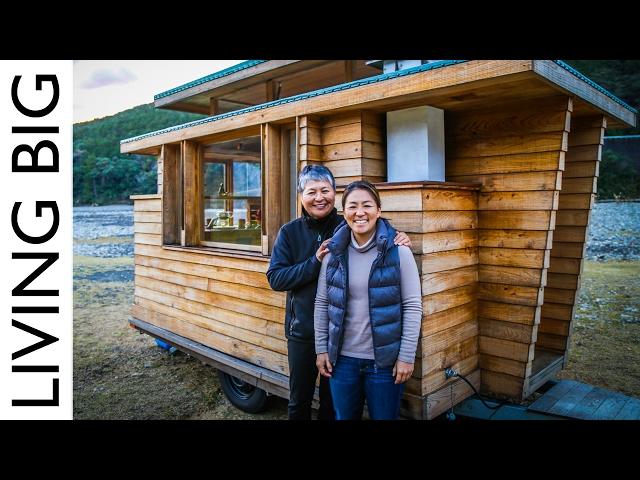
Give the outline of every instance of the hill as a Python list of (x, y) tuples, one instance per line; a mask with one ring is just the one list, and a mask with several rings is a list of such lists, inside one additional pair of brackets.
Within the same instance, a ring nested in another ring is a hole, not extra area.
[(115, 115), (74, 125), (73, 156), (73, 192), (75, 205), (92, 204), (102, 204), (128, 202), (129, 195), (151, 193), (156, 192), (156, 157), (139, 155), (124, 155), (120, 153), (120, 140), (179, 124), (203, 118), (203, 115), (155, 109), (152, 104), (146, 104), (119, 113)]

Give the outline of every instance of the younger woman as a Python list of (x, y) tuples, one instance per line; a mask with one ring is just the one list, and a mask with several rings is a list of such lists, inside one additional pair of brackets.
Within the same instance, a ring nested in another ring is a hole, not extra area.
[(379, 194), (373, 185), (365, 181), (356, 181), (347, 186), (343, 194), (342, 201), (346, 224), (336, 231), (328, 245), (319, 276), (314, 315), (316, 362), (321, 375), (330, 378), (330, 386), (337, 420), (361, 419), (365, 398), (371, 419), (397, 419), (404, 385), (412, 374), (422, 315), (421, 288), (416, 264), (410, 248), (393, 244), (395, 231), (386, 220), (381, 218), (381, 204)]

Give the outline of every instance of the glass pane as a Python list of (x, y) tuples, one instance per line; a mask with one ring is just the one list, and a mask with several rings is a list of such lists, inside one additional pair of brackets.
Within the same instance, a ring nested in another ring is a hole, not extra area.
[(260, 136), (255, 136), (209, 145), (204, 148), (204, 189), (205, 193), (204, 204), (204, 241), (232, 244), (261, 246), (261, 176), (260, 153)]

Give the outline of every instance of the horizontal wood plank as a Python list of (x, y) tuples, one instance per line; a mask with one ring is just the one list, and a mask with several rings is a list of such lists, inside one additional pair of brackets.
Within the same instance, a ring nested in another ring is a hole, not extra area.
[(283, 324), (285, 312), (284, 308), (276, 307), (262, 303), (249, 301), (245, 298), (238, 298), (236, 293), (227, 291), (226, 294), (222, 294), (167, 282), (150, 277), (140, 276), (136, 276), (135, 285), (139, 286), (162, 293), (165, 293), (185, 299), (229, 310), (234, 312), (252, 316), (274, 322)]
[(222, 267), (246, 271), (250, 271), (262, 273), (266, 273), (269, 264), (260, 258), (255, 260), (251, 259), (239, 258), (227, 255), (210, 254), (203, 251), (194, 250), (190, 251), (180, 250), (174, 250), (155, 246), (135, 245), (135, 254), (185, 262)]
[(446, 270), (450, 270), (478, 264), (478, 248), (474, 247), (457, 250), (433, 253), (422, 255), (422, 274), (432, 273)]
[(495, 265), (539, 269), (549, 267), (550, 250), (520, 249), (498, 248), (479, 247), (479, 263), (485, 265)]
[(521, 305), (536, 306), (543, 304), (543, 287), (530, 287), (478, 282), (478, 299), (490, 301)]
[(459, 268), (440, 272), (426, 273), (422, 275), (422, 295), (428, 295), (436, 293), (466, 285), (475, 284), (478, 280), (478, 270), (476, 264)]
[(595, 194), (591, 193), (567, 193), (561, 192), (560, 195), (558, 208), (561, 210), (568, 209), (578, 209), (587, 210), (592, 208), (595, 201)]
[(523, 172), (555, 171), (564, 169), (565, 152), (551, 151), (549, 152), (541, 152), (510, 155), (499, 154), (495, 156), (485, 157), (474, 156), (473, 158), (452, 158), (449, 153), (445, 167), (446, 177), (463, 176), (467, 175), (472, 176), (488, 174), (509, 174)]
[(265, 275), (257, 272), (245, 271), (238, 270), (222, 267), (191, 263), (183, 261), (170, 260), (140, 255), (135, 255), (134, 262), (139, 265), (167, 270), (174, 272), (215, 279), (227, 282), (267, 289), (270, 288)]
[(520, 210), (513, 210), (509, 211), (478, 211), (478, 229), (505, 229), (528, 230), (549, 230), (555, 227), (556, 212), (547, 210), (532, 211)]
[(557, 226), (553, 234), (553, 238), (554, 242), (576, 242), (580, 244), (584, 244), (587, 239), (587, 226), (563, 226)]
[(544, 296), (545, 302), (560, 304), (570, 305), (574, 305), (576, 297), (576, 290), (572, 289), (563, 289), (550, 287), (546, 286), (545, 289)]
[(134, 232), (134, 243), (139, 244), (153, 245), (160, 246), (162, 245), (162, 234), (156, 234), (144, 233)]
[(542, 319), (546, 318), (566, 321), (568, 322), (572, 320), (574, 307), (571, 305), (553, 303), (546, 301), (542, 307)]
[(478, 300), (478, 316), (484, 318), (516, 323), (527, 325), (533, 325), (539, 323), (541, 312), (541, 307), (537, 307), (504, 303), (484, 300)]
[(388, 218), (397, 230), (404, 231), (410, 233), (425, 233), (458, 230), (472, 230), (476, 229), (478, 220), (477, 212), (473, 210), (465, 211), (434, 211), (412, 212), (395, 212), (383, 211), (383, 217)]
[(506, 248), (525, 249), (539, 249), (543, 250), (552, 248), (552, 234), (546, 230), (525, 230), (503, 229), (480, 229), (478, 232), (478, 245), (481, 247)]
[(538, 335), (537, 344), (538, 347), (555, 351), (564, 353), (566, 351), (567, 341), (567, 337), (541, 332), (539, 331)]
[(539, 328), (539, 332), (546, 334), (550, 334), (569, 337), (570, 328), (570, 321), (554, 319), (543, 316), (540, 323)]
[(454, 250), (478, 246), (477, 232), (474, 230), (460, 230), (454, 231), (437, 232), (420, 234), (408, 234), (413, 244), (412, 252), (416, 253), (432, 253), (436, 252)]
[(431, 314), (423, 315), (421, 335), (428, 336), (466, 322), (474, 320), (477, 314), (477, 309), (476, 302), (472, 301), (446, 310)]
[(464, 342), (467, 339), (478, 336), (478, 329), (477, 320), (472, 320), (428, 336), (424, 336), (420, 339), (422, 358), (427, 357), (441, 351), (445, 350), (451, 345)]
[(564, 179), (572, 178), (591, 177), (599, 177), (599, 171), (600, 161), (582, 161), (580, 162), (570, 162), (565, 165), (565, 169), (562, 175)]
[(510, 359), (526, 363), (533, 360), (534, 350), (534, 344), (517, 342), (479, 335), (479, 353)]
[(143, 320), (228, 354), (262, 367), (288, 375), (288, 363), (287, 356), (223, 335), (187, 322), (183, 322), (172, 317), (154, 312), (145, 313), (135, 309), (135, 314), (146, 318), (140, 318)]
[(584, 257), (586, 246), (587, 245), (582, 243), (576, 242), (562, 242), (558, 241), (553, 243), (553, 247), (551, 251), (551, 258), (555, 257), (574, 258), (578, 259)]
[(579, 275), (574, 274), (552, 273), (548, 273), (547, 280), (547, 287), (565, 289), (571, 289), (576, 290), (578, 285)]
[(429, 295), (425, 295), (422, 297), (423, 309), (423, 315), (429, 315), (456, 307), (470, 302), (474, 302), (476, 297), (476, 284), (471, 284)]
[(582, 269), (582, 259), (571, 258), (551, 257), (550, 262), (549, 269), (549, 273), (561, 273), (580, 274)]
[(597, 161), (601, 159), (602, 149), (602, 145), (588, 145), (586, 146), (571, 146), (566, 153), (565, 160), (566, 164), (573, 162), (593, 161)]
[(501, 373), (517, 377), (524, 378), (530, 374), (528, 364), (527, 362), (522, 362), (505, 358), (497, 357), (487, 354), (480, 354), (479, 359), (479, 365), (482, 370)]
[(478, 317), (479, 331), (479, 335), (494, 338), (512, 341), (525, 344), (531, 343), (535, 343), (537, 332), (537, 325), (529, 325), (511, 322), (507, 322)]
[(510, 375), (489, 370), (481, 370), (481, 393), (496, 397), (519, 398), (522, 396), (524, 387), (524, 377)]
[(519, 102), (511, 107), (505, 106), (499, 109), (482, 110), (475, 112), (452, 114), (447, 120), (446, 124), (449, 137), (453, 140), (461, 140), (467, 138), (479, 138), (520, 134), (553, 132), (566, 130), (570, 130), (570, 115), (568, 115), (568, 103), (566, 97), (552, 97), (528, 102)]
[(553, 190), (546, 191), (506, 192), (479, 193), (478, 206), (478, 210), (517, 210), (521, 211), (524, 207), (528, 210), (550, 210), (558, 208), (559, 193)]
[(562, 183), (562, 192), (567, 194), (590, 193), (597, 193), (597, 177), (586, 177), (584, 178), (565, 178)]
[(157, 199), (140, 199), (134, 201), (134, 212), (161, 212), (162, 208), (161, 207), (162, 203), (161, 199)]
[(482, 175), (450, 175), (446, 177), (448, 181), (462, 182), (467, 183), (476, 182), (482, 185), (481, 192), (516, 191), (536, 191), (559, 190), (562, 188), (562, 179), (563, 175), (560, 170), (549, 171), (514, 173), (486, 174)]
[(478, 342), (477, 337), (471, 337), (461, 342), (448, 345), (445, 349), (428, 356), (421, 358), (421, 377), (426, 376), (434, 372), (438, 371), (442, 372), (446, 369), (466, 358), (476, 355), (478, 351)]
[(492, 156), (510, 154), (510, 155), (536, 152), (561, 151), (567, 151), (567, 133), (563, 130), (555, 132), (531, 133), (518, 135), (465, 140), (448, 143), (446, 146), (448, 154), (451, 158), (466, 158), (482, 156)]

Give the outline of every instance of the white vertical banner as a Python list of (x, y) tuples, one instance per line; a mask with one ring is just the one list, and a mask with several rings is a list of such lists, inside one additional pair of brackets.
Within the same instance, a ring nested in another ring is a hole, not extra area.
[(0, 61), (0, 147), (2, 154), (2, 170), (0, 176), (1, 220), (2, 224), (0, 264), (0, 348), (0, 419), (72, 419), (72, 386), (73, 310), (72, 295), (73, 255), (72, 219), (73, 61), (31, 61)]

